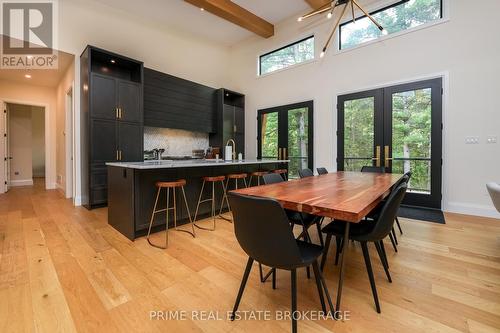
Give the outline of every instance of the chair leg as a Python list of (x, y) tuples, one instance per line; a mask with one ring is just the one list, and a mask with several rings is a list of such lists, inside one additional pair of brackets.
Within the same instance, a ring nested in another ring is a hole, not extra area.
[(316, 221), (316, 225), (319, 238), (320, 244), (323, 248), (324, 245), (324, 242), (322, 233), (321, 228), (321, 223), (322, 221), (323, 220), (319, 219)]
[[(263, 273), (263, 270), (262, 265), (263, 264), (259, 263), (259, 269), (260, 279), (261, 283), (265, 283), (269, 277), (273, 274), (274, 268), (271, 268), (268, 273), (267, 272), (265, 276)], [(275, 289), (274, 287), (273, 289)]]
[(272, 279), (272, 289), (276, 289), (276, 276), (277, 272), (276, 268), (273, 268)]
[[(310, 238), (307, 232), (304, 235), (304, 241), (311, 243), (312, 243)], [(307, 278), (309, 279), (311, 278), (310, 273), (310, 267), (308, 266), (307, 265), (306, 270)]]
[(329, 249), (330, 243), (333, 235), (331, 234), (327, 234), (327, 235), (323, 252), (321, 262), (321, 267), (320, 265), (321, 271), (324, 271), (324, 267), (326, 262), (327, 256)]
[(324, 299), (322, 284), (320, 278), (320, 274), (317, 263), (316, 261), (314, 265), (313, 263), (313, 270), (314, 274), (320, 301), (323, 313), (326, 313), (326, 307)]
[(297, 322), (295, 318), (295, 314), (297, 310), (297, 300), (296, 279), (296, 269), (292, 269), (291, 272), (291, 305), (292, 325), (292, 333), (296, 333), (297, 331)]
[(387, 256), (385, 249), (384, 243), (382, 239), (380, 242), (379, 242), (382, 253), (383, 253), (387, 268), (389, 269), (389, 264)]
[(392, 283), (392, 279), (387, 265), (386, 259), (380, 247), (380, 243), (376, 241), (374, 243), (380, 259), (382, 263), (384, 269), (388, 280), (391, 284)]
[(390, 231), (389, 236), (389, 237), (395, 252), (398, 252), (397, 246), (394, 240), (392, 233)]
[(342, 250), (343, 244), (343, 239), (341, 237), (337, 236), (336, 237), (336, 249), (335, 262), (335, 266), (339, 265), (338, 264), (340, 254)]
[(367, 243), (365, 242), (361, 242), (362, 249), (366, 267), (367, 269), (369, 279), (376, 307), (376, 311), (381, 314), (381, 311), (377, 293), (376, 286), (372, 269)]
[(396, 223), (401, 235), (403, 234), (403, 232), (398, 218), (396, 215)]
[(241, 283), (239, 290), (231, 316), (231, 321), (234, 321), (235, 317), (235, 314), (238, 309), (247, 281), (250, 274), (254, 259), (250, 257), (249, 256), (247, 263), (243, 277)]
[(395, 234), (395, 230), (393, 226), (391, 231), (393, 235), (396, 245), (399, 245), (396, 233)]
[(319, 277), (321, 284), (326, 295), (327, 299), (330, 309), (332, 315), (335, 314), (335, 310), (327, 287), (326, 282), (324, 279), (323, 275), (319, 269), (317, 260), (315, 260), (315, 261), (313, 264), (313, 269), (317, 270), (317, 273)]

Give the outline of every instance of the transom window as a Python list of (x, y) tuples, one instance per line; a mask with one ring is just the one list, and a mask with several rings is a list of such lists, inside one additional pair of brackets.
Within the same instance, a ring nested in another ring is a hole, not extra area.
[(314, 59), (314, 35), (306, 38), (260, 56), (259, 59), (259, 75), (267, 74), (279, 70)]
[[(442, 0), (404, 0), (391, 5), (371, 13), (373, 16), (390, 34), (410, 29), (431, 22), (441, 19), (443, 16), (443, 7)], [(340, 35), (340, 49), (347, 49), (355, 46), (381, 37), (382, 33), (366, 16), (362, 16), (354, 22), (350, 21), (340, 25), (339, 33)]]

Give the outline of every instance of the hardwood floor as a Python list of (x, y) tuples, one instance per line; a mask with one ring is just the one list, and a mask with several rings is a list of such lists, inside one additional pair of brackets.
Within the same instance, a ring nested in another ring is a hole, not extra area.
[[(290, 321), (243, 320), (232, 322), (225, 320), (192, 320), (189, 314), (186, 320), (150, 320), (151, 311), (219, 311), (221, 318), (232, 308), (246, 262), (246, 257), (236, 242), (231, 224), (220, 219), (215, 232), (197, 230), (196, 240), (187, 234), (171, 231), (168, 250), (160, 250), (149, 246), (144, 238), (131, 242), (106, 224), (107, 209), (89, 211), (83, 208), (76, 208), (57, 191), (45, 191), (38, 183), (35, 187), (15, 188), (0, 197), (0, 332), (257, 332), (290, 332)], [(500, 220), (446, 214), (447, 224), (442, 225), (401, 219), (405, 235), (399, 237), (399, 253), (394, 253), (388, 242), (386, 246), (394, 283), (388, 284), (374, 248), (370, 249), (383, 314), (376, 314), (360, 246), (349, 244), (349, 257), (343, 296), (343, 310), (350, 310), (350, 321), (303, 320), (298, 323), (300, 332), (500, 332)], [(278, 271), (277, 290), (272, 290), (270, 282), (261, 285), (255, 264), (239, 310), (290, 310), (290, 281), (288, 272)], [(304, 269), (298, 273), (298, 306), (301, 311), (320, 310), (314, 279), (308, 280)], [(338, 272), (330, 255), (324, 271), (333, 298), (335, 292)], [(154, 235), (156, 242), (164, 241), (164, 233)]]

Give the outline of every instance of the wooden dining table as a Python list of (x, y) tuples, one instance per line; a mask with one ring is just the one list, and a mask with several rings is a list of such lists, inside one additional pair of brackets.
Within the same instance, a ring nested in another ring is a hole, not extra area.
[[(283, 208), (333, 219), (345, 221), (350, 223), (346, 223), (344, 239), (348, 240), (351, 223), (357, 223), (364, 219), (390, 192), (392, 187), (403, 175), (399, 174), (383, 173), (337, 172), (323, 175), (309, 177), (278, 183), (253, 187), (232, 191), (240, 194), (264, 198), (270, 198), (279, 202)], [(339, 311), (341, 299), (342, 288), (345, 271), (345, 264), (348, 241), (344, 241), (340, 266), (336, 311)]]

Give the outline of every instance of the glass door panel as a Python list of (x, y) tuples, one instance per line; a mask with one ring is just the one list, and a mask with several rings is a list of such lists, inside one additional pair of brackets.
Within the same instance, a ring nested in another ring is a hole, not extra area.
[(299, 108), (288, 111), (288, 148), (286, 153), (289, 160), (289, 178), (298, 178), (298, 171), (309, 167), (309, 137), (308, 139), (309, 125), (308, 108)]
[(432, 104), (431, 88), (422, 89), (402, 92), (392, 94), (392, 159), (391, 172), (403, 174), (412, 171), (412, 177), (407, 191), (425, 194), (431, 194), (431, 136)]
[(344, 104), (344, 115), (345, 119), (344, 134), (344, 171), (360, 171), (363, 166), (372, 164), (374, 142), (375, 136), (374, 130), (375, 100), (373, 96), (364, 98), (347, 101)]
[(261, 153), (260, 158), (267, 159), (278, 159), (279, 145), (278, 127), (279, 123), (279, 112), (271, 112), (263, 114), (259, 117), (260, 119), (260, 123), (259, 125), (261, 129), (260, 138), (260, 147)]

